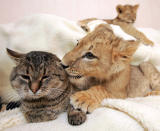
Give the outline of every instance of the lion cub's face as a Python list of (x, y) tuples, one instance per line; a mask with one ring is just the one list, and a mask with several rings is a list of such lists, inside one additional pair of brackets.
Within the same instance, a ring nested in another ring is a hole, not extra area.
[(129, 65), (130, 57), (136, 49), (138, 44), (134, 41), (125, 41), (115, 36), (112, 31), (108, 25), (104, 24), (97, 27), (94, 31), (90, 33), (80, 41), (74, 49), (65, 55), (62, 61), (64, 65), (70, 66), (66, 70), (69, 76), (71, 82), (81, 89), (87, 88), (90, 86), (109, 79), (115, 74), (125, 69), (125, 67)]
[(116, 8), (118, 15), (118, 17), (119, 19), (129, 23), (134, 23), (136, 19), (137, 10), (139, 6), (140, 5), (131, 6), (133, 5), (123, 5), (125, 6), (121, 5), (118, 5)]

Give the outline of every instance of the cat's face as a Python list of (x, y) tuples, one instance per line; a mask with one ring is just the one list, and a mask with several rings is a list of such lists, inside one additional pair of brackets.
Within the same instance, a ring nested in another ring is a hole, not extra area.
[(16, 90), (22, 99), (36, 99), (40, 98), (45, 97), (49, 99), (53, 99), (59, 96), (64, 92), (67, 87), (68, 82), (66, 74), (64, 70), (61, 66), (60, 61), (56, 56), (50, 53), (45, 52), (35, 51), (25, 54), (20, 54), (11, 50), (7, 49), (7, 52), (12, 59), (16, 62), (16, 67), (13, 68), (10, 78), (11, 83), (12, 87)]

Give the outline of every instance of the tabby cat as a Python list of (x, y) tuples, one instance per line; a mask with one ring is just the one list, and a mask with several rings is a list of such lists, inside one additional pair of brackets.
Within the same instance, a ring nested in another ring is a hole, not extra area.
[(52, 120), (56, 119), (57, 117), (61, 112), (68, 111), (68, 120), (70, 124), (74, 125), (78, 125), (82, 123), (86, 120), (86, 114), (83, 112), (79, 110), (74, 109), (70, 104), (69, 106), (69, 99), (70, 95), (76, 91), (76, 90), (70, 83), (67, 77), (67, 75), (60, 62), (60, 59), (55, 55), (47, 52), (35, 51), (30, 52), (26, 54), (21, 54), (16, 52), (9, 49), (7, 49), (7, 52), (11, 59), (15, 61), (16, 65), (13, 69), (10, 76), (10, 80), (12, 87), (16, 90), (19, 95), (21, 99), (21, 104), (20, 108), (28, 122), (40, 122)]

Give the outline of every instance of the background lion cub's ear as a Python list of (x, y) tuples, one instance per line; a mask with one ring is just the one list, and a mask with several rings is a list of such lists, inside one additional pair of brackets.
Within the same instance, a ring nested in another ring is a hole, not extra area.
[(14, 51), (7, 48), (6, 50), (8, 55), (16, 64), (16, 65), (19, 64), (20, 60), (26, 55), (24, 54), (22, 54)]
[(139, 45), (139, 42), (137, 41), (131, 40), (129, 41), (123, 41), (119, 42), (118, 46), (113, 48), (112, 55), (112, 60), (113, 62), (120, 61), (130, 61), (133, 55), (137, 49)]
[(133, 7), (136, 12), (139, 7), (139, 4), (137, 4)]
[(117, 4), (116, 9), (118, 13), (122, 13), (123, 9), (123, 6), (122, 5), (118, 5)]

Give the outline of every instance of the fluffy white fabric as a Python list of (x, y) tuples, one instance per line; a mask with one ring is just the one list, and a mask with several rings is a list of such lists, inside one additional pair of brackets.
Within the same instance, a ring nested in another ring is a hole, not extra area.
[[(141, 131), (145, 130), (154, 131), (160, 131), (160, 96), (148, 96), (150, 97), (140, 98), (135, 98), (123, 100), (121, 99), (105, 99), (102, 103), (103, 107), (96, 110), (91, 114), (87, 115), (87, 121), (83, 124), (79, 126), (73, 126), (69, 125), (67, 121), (67, 117), (66, 113), (61, 114), (58, 118), (58, 119), (52, 121), (40, 123), (36, 123), (26, 124), (25, 120), (21, 112), (17, 109), (0, 113), (0, 130), (11, 131), (47, 131), (45, 130), (52, 131), (50, 130), (57, 131), (67, 131), (65, 130), (72, 131)], [(11, 127), (13, 128), (8, 128)]]

